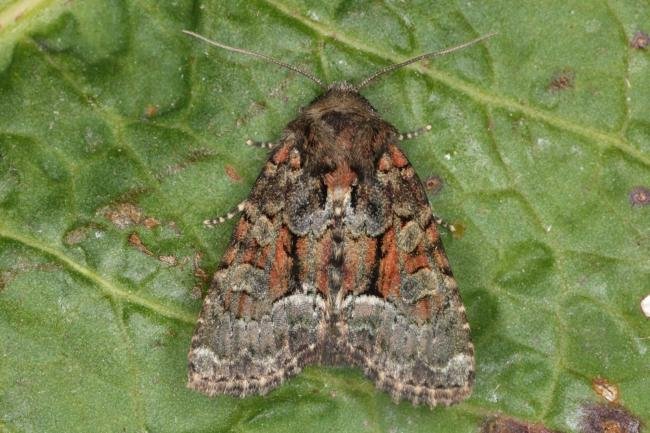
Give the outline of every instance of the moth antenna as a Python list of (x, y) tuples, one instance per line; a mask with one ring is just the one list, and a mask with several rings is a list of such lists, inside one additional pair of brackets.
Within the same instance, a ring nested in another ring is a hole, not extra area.
[(326, 88), (322, 81), (310, 73), (302, 70), (292, 65), (280, 61), (264, 54), (240, 48), (229, 46), (213, 40), (211, 40), (197, 33), (187, 30), (183, 30), (183, 33), (194, 37), (214, 46), (230, 51), (251, 56), (260, 58), (277, 65), (298, 73), (311, 80), (324, 89)]
[(356, 87), (358, 91), (381, 76), (400, 68), (427, 58), (442, 56), (462, 49), (473, 45), (495, 36), (497, 32), (493, 32), (453, 47), (446, 48), (442, 50), (423, 54), (397, 64), (390, 65), (379, 70), (359, 83)]

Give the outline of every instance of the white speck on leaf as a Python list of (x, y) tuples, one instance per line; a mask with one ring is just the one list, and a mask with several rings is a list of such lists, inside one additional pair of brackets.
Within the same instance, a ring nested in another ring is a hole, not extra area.
[(649, 294), (642, 299), (640, 304), (643, 312), (646, 317), (650, 318), (650, 294)]

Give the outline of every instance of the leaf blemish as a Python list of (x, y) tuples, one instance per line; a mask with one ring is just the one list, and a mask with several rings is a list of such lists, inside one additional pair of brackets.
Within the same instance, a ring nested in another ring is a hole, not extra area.
[(630, 191), (629, 196), (629, 201), (632, 206), (636, 207), (647, 206), (650, 202), (650, 189), (646, 187), (642, 186), (636, 186)]
[(224, 167), (225, 172), (228, 177), (232, 182), (239, 183), (243, 180), (241, 176), (237, 171), (235, 167), (227, 163)]
[(69, 246), (76, 245), (86, 240), (91, 232), (95, 231), (100, 229), (100, 227), (94, 224), (87, 224), (89, 225), (80, 226), (70, 230), (66, 232), (63, 238), (63, 243)]
[(562, 91), (567, 89), (571, 89), (574, 87), (575, 79), (575, 73), (570, 69), (565, 69), (553, 75), (548, 87), (549, 91), (556, 92)]
[(642, 31), (637, 31), (630, 41), (630, 47), (637, 49), (645, 49), (650, 43), (650, 35)]
[(195, 278), (195, 284), (192, 290), (191, 295), (193, 299), (202, 299), (203, 288), (207, 287), (210, 280), (209, 274), (202, 268), (201, 264), (203, 256), (203, 252), (196, 252), (193, 258), (193, 274)]
[(580, 429), (582, 433), (639, 433), (641, 424), (639, 420), (628, 412), (625, 408), (615, 404), (588, 404), (582, 407), (581, 427)]
[(147, 120), (148, 119), (155, 117), (158, 113), (158, 107), (155, 105), (149, 105), (145, 108), (144, 112), (144, 116)]
[(592, 388), (596, 394), (609, 402), (613, 402), (614, 403), (618, 402), (619, 396), (620, 395), (618, 386), (615, 384), (608, 381), (606, 378), (597, 377), (592, 380)]
[(497, 417), (490, 418), (484, 423), (480, 433), (554, 433), (554, 431), (549, 429), (542, 424), (537, 423), (535, 424), (525, 422), (502, 416), (495, 416)]
[(139, 224), (142, 220), (142, 210), (138, 207), (130, 203), (117, 203), (117, 204), (103, 208), (100, 212), (102, 214), (110, 221), (119, 228), (123, 229), (132, 225)]
[(143, 243), (141, 239), (137, 233), (135, 232), (134, 232), (130, 234), (128, 238), (129, 244), (146, 255), (153, 256), (153, 254)]
[(431, 194), (436, 194), (442, 190), (443, 186), (443, 181), (441, 177), (436, 175), (430, 175), (425, 181), (425, 186), (428, 192), (433, 193)]
[(145, 216), (141, 208), (131, 203), (125, 202), (119, 203), (102, 208), (98, 213), (102, 215), (120, 229), (124, 229), (131, 226), (137, 225), (141, 225), (148, 229), (152, 229), (157, 227), (160, 225), (160, 221), (154, 217), (149, 216)]

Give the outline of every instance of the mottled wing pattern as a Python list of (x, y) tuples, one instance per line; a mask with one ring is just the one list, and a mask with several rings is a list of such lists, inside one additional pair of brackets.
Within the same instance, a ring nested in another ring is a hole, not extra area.
[[(289, 202), (303, 211), (300, 215), (310, 215), (315, 211), (320, 191), (317, 186), (310, 188), (300, 168), (300, 155), (294, 150), (290, 139), (285, 139), (283, 144), (272, 154), (255, 184), (245, 205), (244, 212), (235, 229), (231, 243), (213, 280), (211, 288), (205, 299), (189, 353), (189, 369), (188, 386), (209, 395), (228, 394), (239, 396), (265, 393), (279, 384), (288, 376), (298, 373), (304, 364), (313, 361), (324, 327), (324, 307), (322, 299), (299, 280), (300, 264), (296, 262), (298, 243), (296, 233), (306, 232), (314, 222), (297, 219), (286, 221), (285, 210)], [(296, 197), (296, 191), (300, 191), (300, 197)]]
[(359, 194), (355, 213), (346, 235), (346, 257), (353, 257), (344, 271), (344, 281), (351, 281), (349, 288), (355, 294), (345, 297), (341, 305), (337, 327), (340, 331), (340, 345), (349, 359), (363, 368), (379, 387), (390, 392), (396, 400), (405, 398), (416, 404), (450, 404), (460, 401), (470, 394), (474, 376), (474, 356), (464, 309), (434, 222), (424, 189), (414, 170), (402, 152), (392, 144), (377, 163), (376, 184), (384, 199), (373, 199), (373, 194)]

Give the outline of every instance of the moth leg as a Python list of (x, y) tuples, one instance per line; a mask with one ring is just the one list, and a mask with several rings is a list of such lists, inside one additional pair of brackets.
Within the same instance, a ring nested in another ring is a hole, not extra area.
[(431, 126), (430, 124), (412, 131), (405, 132), (401, 133), (399, 133), (398, 138), (399, 141), (402, 141), (410, 139), (416, 138), (420, 135), (425, 133), (431, 130), (432, 128), (432, 124)]
[(212, 219), (207, 219), (203, 221), (204, 226), (209, 227), (207, 228), (212, 228), (225, 222), (233, 218), (243, 211), (247, 201), (243, 201), (229, 211), (225, 214), (220, 216), (215, 217)]
[(250, 139), (249, 139), (245, 142), (247, 146), (256, 147), (266, 149), (272, 149), (278, 146), (279, 142), (265, 141), (257, 141)]

